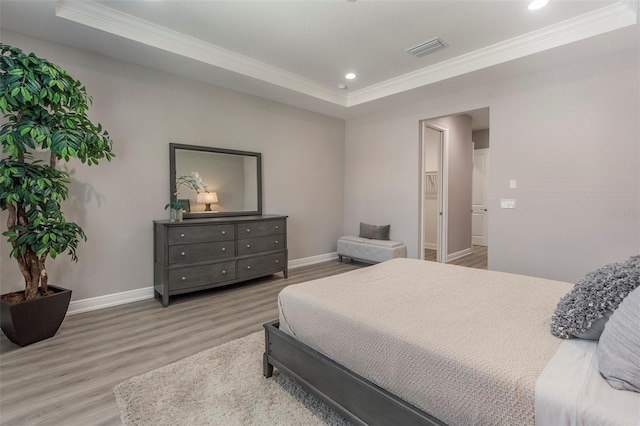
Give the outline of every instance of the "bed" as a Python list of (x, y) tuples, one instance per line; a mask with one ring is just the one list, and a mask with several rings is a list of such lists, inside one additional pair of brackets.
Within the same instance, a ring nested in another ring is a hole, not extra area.
[(275, 366), (354, 424), (424, 424), (428, 425), (485, 424), (640, 424), (640, 394), (614, 390), (600, 377), (594, 364), (595, 341), (562, 341), (549, 333), (549, 319), (559, 299), (571, 289), (573, 284), (499, 272), (479, 270), (410, 259), (394, 259), (380, 264), (335, 276), (287, 287), (279, 294), (280, 319), (265, 325), (264, 375), (270, 377)]

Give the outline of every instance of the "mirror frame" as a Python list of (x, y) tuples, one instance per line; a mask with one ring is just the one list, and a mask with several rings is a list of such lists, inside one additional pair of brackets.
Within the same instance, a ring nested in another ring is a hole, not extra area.
[(176, 149), (204, 152), (256, 157), (257, 175), (257, 210), (249, 211), (226, 211), (214, 213), (201, 212), (197, 213), (190, 213), (184, 212), (184, 218), (189, 219), (236, 216), (262, 215), (262, 174), (261, 153), (210, 147), (184, 144), (170, 143), (170, 201), (176, 201)]

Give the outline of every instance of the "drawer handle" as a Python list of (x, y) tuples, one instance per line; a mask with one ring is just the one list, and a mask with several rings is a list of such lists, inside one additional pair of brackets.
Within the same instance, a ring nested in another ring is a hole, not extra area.
[(185, 256), (186, 253), (185, 252), (181, 252), (181, 255), (184, 256)]
[(182, 278), (182, 281), (186, 281), (186, 277), (184, 275)]
[(226, 251), (226, 247), (222, 247), (222, 251), (225, 252)]
[(279, 227), (277, 224), (275, 227), (276, 230), (280, 228)]
[(252, 229), (248, 228), (247, 227), (246, 232), (250, 232), (251, 230)]
[(279, 260), (276, 259), (275, 262), (277, 265), (279, 262)]
[(184, 232), (183, 234), (180, 235), (181, 238), (184, 238), (185, 236)]
[(277, 240), (275, 240), (275, 244), (279, 244), (279, 241)]
[(224, 230), (220, 233), (222, 233), (222, 235), (226, 235), (226, 231)]
[(247, 244), (246, 247), (249, 248), (252, 246), (249, 244)]
[(248, 264), (246, 268), (248, 269), (251, 269), (251, 266), (249, 265)]
[(222, 270), (222, 273), (223, 275), (226, 274), (226, 270)]

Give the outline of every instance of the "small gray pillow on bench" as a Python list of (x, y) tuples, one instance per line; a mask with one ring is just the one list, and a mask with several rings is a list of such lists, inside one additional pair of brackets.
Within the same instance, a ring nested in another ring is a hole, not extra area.
[(365, 238), (381, 240), (389, 240), (390, 230), (390, 225), (382, 225), (378, 226), (360, 222), (360, 233), (359, 235), (361, 238)]

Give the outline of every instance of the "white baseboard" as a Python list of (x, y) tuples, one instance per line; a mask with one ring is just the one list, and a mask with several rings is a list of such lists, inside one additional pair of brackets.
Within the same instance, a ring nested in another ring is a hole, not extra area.
[(146, 287), (144, 288), (101, 296), (85, 299), (70, 302), (69, 308), (66, 315), (72, 315), (101, 309), (120, 305), (143, 300), (154, 298), (154, 292), (153, 287)]
[[(74, 301), (70, 303), (67, 315), (72, 315), (101, 309), (153, 298), (154, 298), (154, 288), (152, 286), (144, 288), (101, 296)], [(324, 254), (290, 261), (288, 263), (289, 269), (293, 269), (337, 259), (337, 252)]]
[(332, 260), (334, 260), (338, 258), (337, 252), (328, 253), (294, 260), (288, 262), (289, 269), (293, 269), (305, 266), (307, 266)]
[(459, 251), (458, 252), (447, 255), (447, 262), (448, 262), (461, 258), (470, 254), (472, 254), (472, 249), (470, 246), (470, 248)]

